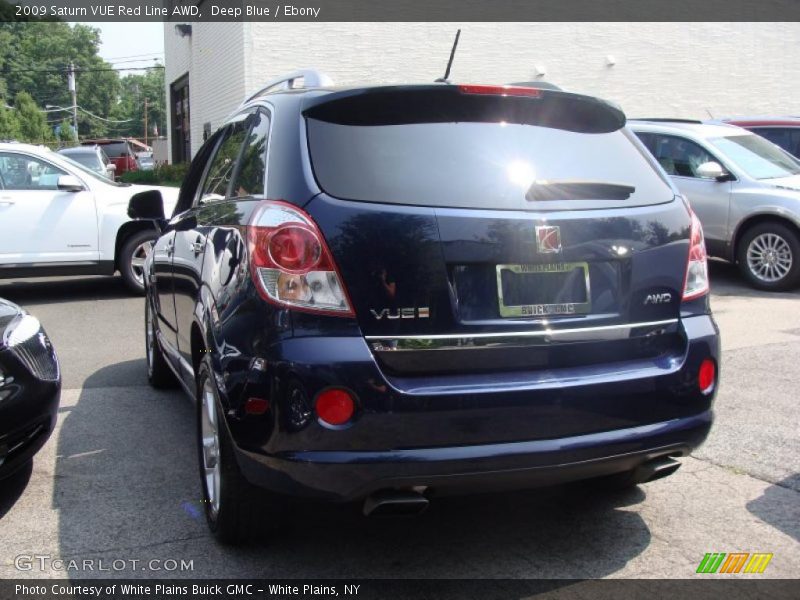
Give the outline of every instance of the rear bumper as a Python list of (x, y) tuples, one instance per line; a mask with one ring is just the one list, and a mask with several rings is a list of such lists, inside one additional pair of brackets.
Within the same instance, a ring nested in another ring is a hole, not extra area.
[(655, 458), (686, 455), (704, 441), (712, 424), (712, 411), (690, 417), (633, 428), (567, 438), (489, 445), (372, 452), (300, 452), (271, 456), (240, 450), (239, 462), (246, 477), (256, 484), (286, 495), (313, 497), (337, 501), (349, 501), (361, 499), (380, 489), (425, 486), (435, 495), (460, 494), (538, 487), (597, 477), (630, 470)]
[[(426, 486), (436, 493), (463, 493), (488, 490), (534, 487), (622, 472), (661, 456), (687, 454), (705, 440), (713, 420), (712, 404), (717, 385), (710, 394), (700, 393), (696, 379), (700, 364), (707, 357), (719, 362), (719, 332), (710, 314), (681, 319), (680, 327), (686, 343), (677, 355), (662, 355), (651, 360), (532, 372), (474, 374), (454, 377), (389, 378), (381, 371), (363, 340), (351, 338), (294, 338), (276, 346), (281, 354), (269, 358), (272, 368), (259, 384), (251, 374), (245, 387), (228, 391), (227, 410), (229, 428), (237, 447), (240, 466), (248, 480), (276, 492), (341, 501), (355, 500), (382, 488)], [(328, 386), (342, 386), (354, 391), (359, 409), (350, 425), (335, 429), (324, 426), (313, 417), (313, 397)], [(244, 415), (234, 398), (271, 397), (270, 413), (255, 418)], [(294, 404), (292, 389), (304, 389), (308, 420), (300, 426), (290, 423), (302, 411)]]

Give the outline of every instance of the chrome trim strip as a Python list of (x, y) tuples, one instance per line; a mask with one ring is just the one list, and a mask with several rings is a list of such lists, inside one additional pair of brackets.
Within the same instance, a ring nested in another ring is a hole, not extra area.
[(678, 323), (679, 319), (675, 318), (665, 320), (580, 328), (550, 329), (539, 331), (528, 331), (477, 333), (471, 334), (450, 334), (375, 336), (365, 336), (365, 340), (389, 342), (408, 340), (421, 342), (443, 340), (468, 340), (532, 338), (587, 334), (587, 338), (596, 332), (629, 331), (636, 328), (665, 326)]

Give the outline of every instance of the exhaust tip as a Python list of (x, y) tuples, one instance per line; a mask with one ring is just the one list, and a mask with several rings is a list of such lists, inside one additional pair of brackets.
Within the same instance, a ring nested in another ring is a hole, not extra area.
[(680, 469), (681, 463), (673, 458), (669, 457), (660, 457), (644, 463), (637, 468), (634, 473), (634, 479), (639, 483), (644, 483), (657, 480), (668, 476)]
[(367, 497), (364, 503), (363, 512), (365, 516), (403, 516), (416, 515), (425, 511), (429, 504), (429, 500), (418, 491), (412, 490), (380, 490)]

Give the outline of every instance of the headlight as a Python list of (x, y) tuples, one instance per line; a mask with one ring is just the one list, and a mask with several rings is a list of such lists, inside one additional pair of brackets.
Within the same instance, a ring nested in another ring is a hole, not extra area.
[(38, 334), (41, 329), (41, 324), (35, 317), (25, 314), (13, 321), (7, 328), (5, 332), (4, 339), (6, 346), (13, 347), (18, 345), (32, 338)]

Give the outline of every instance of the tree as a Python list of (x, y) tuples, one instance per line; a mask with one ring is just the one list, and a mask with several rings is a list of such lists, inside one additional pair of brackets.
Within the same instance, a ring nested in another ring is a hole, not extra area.
[(6, 108), (5, 105), (0, 105), (0, 140), (18, 140), (21, 134), (19, 121), (16, 112), (13, 108)]
[[(118, 99), (119, 85), (119, 74), (97, 54), (100, 42), (99, 29), (79, 24), (72, 26), (63, 22), (18, 22), (14, 23), (0, 23), (0, 91), (6, 99), (14, 96), (21, 91), (28, 92), (39, 106), (43, 107), (48, 104), (69, 107), (73, 103), (67, 84), (67, 68), (71, 62), (77, 69), (77, 87), (78, 105), (96, 115), (105, 116), (110, 114)], [(79, 115), (79, 128), (81, 136), (102, 136), (108, 132), (109, 125), (82, 112)]]
[(120, 79), (120, 100), (112, 114), (116, 120), (126, 120), (130, 122), (114, 126), (115, 130), (121, 135), (144, 138), (145, 98), (148, 102), (147, 113), (148, 130), (147, 137), (152, 138), (156, 129), (161, 133), (166, 122), (164, 73), (164, 69), (152, 69), (143, 74), (131, 74)]
[(31, 95), (26, 92), (19, 92), (16, 97), (15, 102), (15, 107), (19, 124), (21, 141), (35, 143), (43, 143), (53, 138), (52, 134), (46, 119), (45, 114), (36, 104)]
[(72, 122), (65, 117), (59, 124), (56, 129), (56, 138), (65, 145), (71, 146), (75, 144), (77, 140)]

